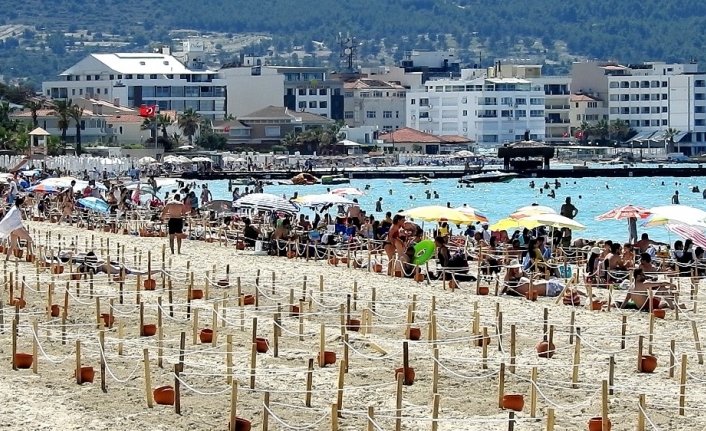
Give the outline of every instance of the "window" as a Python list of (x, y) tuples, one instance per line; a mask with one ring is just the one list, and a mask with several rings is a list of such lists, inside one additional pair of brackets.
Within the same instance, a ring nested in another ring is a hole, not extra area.
[(621, 94), (620, 97), (620, 101), (629, 101), (630, 99), (630, 95), (626, 94)]
[(373, 91), (372, 93), (372, 97), (379, 98), (383, 97), (383, 93), (380, 91)]
[(72, 89), (72, 96), (76, 94), (76, 89)]
[(299, 110), (303, 110), (306, 109), (307, 106), (307, 102), (303, 101), (299, 101), (298, 104), (298, 108)]
[(668, 85), (667, 81), (662, 81), (661, 83), (661, 87), (663, 87), (663, 88), (668, 86)]
[(661, 111), (660, 107), (652, 107), (651, 109), (651, 113), (655, 114), (656, 113), (660, 113)]
[(504, 105), (511, 105), (513, 104), (512, 99), (512, 97), (503, 97), (501, 100), (501, 104)]
[(410, 99), (410, 103), (411, 105), (415, 105), (416, 101), (416, 99)]
[(482, 135), (481, 137), (481, 141), (484, 142), (493, 143), (497, 143), (498, 141), (498, 135)]
[(383, 118), (392, 118), (392, 111), (383, 111)]
[(468, 116), (468, 112), (467, 110), (463, 110), (462, 112), (462, 116)]
[(344, 114), (344, 118), (347, 119), (353, 119), (354, 117), (354, 111), (345, 111)]
[(280, 126), (266, 126), (265, 129), (265, 136), (270, 137), (279, 137), (280, 135)]
[(633, 93), (634, 94), (630, 94), (630, 101), (638, 101), (640, 100), (640, 96), (639, 94)]
[(661, 99), (660, 94), (656, 93), (654, 93), (650, 95), (650, 100), (655, 101), (657, 101)]
[(319, 95), (327, 95), (327, 93), (328, 93), (326, 88), (322, 88), (320, 89), (319, 90)]
[(662, 126), (667, 126), (667, 121), (668, 120), (664, 119), (662, 121)]
[(144, 74), (137, 74), (136, 77), (138, 79), (144, 79)]
[(419, 115), (420, 120), (422, 118), (429, 118), (429, 112), (423, 111), (425, 112), (420, 112)]
[(345, 92), (344, 97), (349, 98), (350, 98), (354, 97), (354, 93), (352, 92)]
[(315, 88), (311, 88), (310, 90), (309, 88), (309, 95), (315, 95), (317, 94), (317, 90)]
[[(652, 127), (659, 126), (660, 122), (660, 120), (651, 120), (650, 123)], [(698, 121), (700, 120), (695, 120)], [(701, 121), (703, 121), (702, 119)]]
[(648, 107), (642, 107), (641, 109), (641, 113), (644, 114), (649, 114), (650, 112), (650, 108)]
[(527, 115), (526, 110), (515, 110), (515, 118), (525, 118)]
[(630, 85), (629, 81), (622, 81), (620, 84), (620, 88), (629, 88), (630, 86)]
[(501, 117), (504, 118), (512, 118), (512, 111), (510, 110), (502, 110), (501, 113)]
[(629, 115), (630, 111), (628, 107), (622, 107), (620, 110), (622, 115)]
[(695, 120), (695, 126), (704, 126), (704, 120), (702, 119), (699, 119)]
[(429, 106), (429, 99), (427, 98), (421, 98), (420, 101), (420, 106), (427, 107), (425, 106)]
[(153, 79), (153, 80), (157, 79), (157, 75), (155, 74), (150, 74), (150, 78), (148, 79)]
[(650, 120), (642, 120), (642, 127), (649, 127), (650, 125)]
[(366, 111), (366, 118), (372, 119), (376, 118), (376, 111)]
[(328, 102), (326, 101), (320, 101), (319, 104), (319, 108), (323, 109), (327, 109), (328, 107)]
[(597, 108), (597, 102), (588, 102), (588, 108)]
[(576, 119), (577, 121), (581, 121), (581, 114), (577, 114)]
[(462, 97), (461, 99), (461, 103), (464, 104), (468, 103), (467, 102), (467, 97)]
[(650, 99), (650, 95), (648, 94), (642, 94), (641, 96), (641, 100), (644, 101), (649, 101)]
[[(617, 94), (611, 94), (610, 97), (610, 101), (618, 101), (619, 99), (619, 95)], [(578, 108), (579, 103), (576, 103), (576, 108)]]
[(695, 93), (695, 100), (705, 100), (706, 98), (704, 93)]
[(298, 89), (298, 95), (302, 96), (306, 95), (306, 89)]
[(651, 87), (654, 88), (659, 88), (660, 86), (660, 82), (658, 81), (651, 81)]
[(308, 107), (311, 109), (313, 109), (317, 108), (317, 102), (315, 101), (309, 101), (308, 103)]
[(667, 100), (668, 96), (666, 93), (663, 93), (661, 99), (663, 100)]
[(631, 109), (630, 113), (633, 114), (639, 114), (639, 107), (633, 107), (629, 108)]
[(530, 100), (530, 104), (533, 105), (544, 105), (544, 99), (542, 98), (531, 98)]
[(667, 106), (662, 106), (661, 108), (661, 112), (663, 113), (667, 113), (668, 111), (668, 110)]
[(133, 79), (133, 75), (131, 74), (126, 74), (125, 77), (125, 79)]
[(613, 81), (611, 82), (610, 83), (610, 88), (617, 88), (619, 87), (619, 83), (617, 81)]
[(86, 78), (87, 81), (91, 81), (92, 79), (91, 75), (87, 75)]
[(96, 88), (96, 94), (101, 94), (101, 90), (100, 88)]
[[(526, 105), (526, 98), (516, 98), (515, 101), (515, 105)], [(577, 106), (578, 108), (578, 103)]]
[(610, 114), (615, 114), (615, 115), (619, 114), (619, 108), (615, 107), (611, 107), (610, 110)]
[(639, 88), (639, 82), (637, 81), (632, 81), (630, 84), (630, 88)]
[(531, 110), (530, 113), (530, 117), (534, 117), (535, 118), (540, 117), (544, 117), (544, 111), (542, 110)]
[(100, 75), (94, 75), (94, 79), (97, 81), (100, 80)]

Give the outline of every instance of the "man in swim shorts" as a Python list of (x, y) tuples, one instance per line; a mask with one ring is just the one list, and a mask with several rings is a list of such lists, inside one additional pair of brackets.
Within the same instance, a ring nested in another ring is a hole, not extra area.
[[(188, 212), (186, 206), (181, 202), (179, 193), (173, 196), (173, 200), (169, 202), (164, 206), (161, 216), (162, 220), (167, 220), (169, 238), (169, 242), (171, 253), (174, 254), (174, 239), (176, 235), (181, 235), (183, 232), (183, 218)], [(182, 240), (180, 236), (177, 236), (177, 253), (181, 254), (181, 246)]]

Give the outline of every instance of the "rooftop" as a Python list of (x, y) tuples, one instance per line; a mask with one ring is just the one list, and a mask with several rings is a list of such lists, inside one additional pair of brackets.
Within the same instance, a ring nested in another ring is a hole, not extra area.
[(601, 101), (601, 99), (585, 94), (575, 94), (571, 96), (571, 102), (586, 102), (597, 101)]
[(70, 75), (81, 74), (88, 70), (92, 71), (96, 68), (95, 62), (103, 64), (106, 70), (97, 72), (106, 72), (111, 71), (121, 74), (183, 74), (204, 73), (204, 71), (194, 71), (189, 69), (173, 56), (159, 53), (113, 53), (109, 54), (91, 54), (62, 73), (61, 75)]
[[(16, 111), (10, 114), (11, 118), (32, 118), (32, 112), (28, 109), (26, 109), (22, 111)], [(41, 109), (37, 111), (37, 118), (50, 117), (55, 117), (52, 115), (53, 109)], [(91, 110), (83, 109), (83, 117), (106, 117), (106, 115), (102, 115), (94, 114)]]
[(238, 120), (247, 123), (248, 120), (289, 120), (292, 122), (299, 122), (318, 123), (322, 124), (329, 123), (333, 123), (333, 120), (325, 117), (306, 112), (290, 111), (284, 107), (270, 105), (267, 107), (240, 117)]
[(366, 78), (361, 78), (353, 81), (349, 81), (344, 83), (344, 88), (349, 89), (395, 89), (402, 90), (406, 88), (397, 83), (393, 82), (376, 79)]
[(465, 137), (457, 136), (439, 136), (420, 131), (409, 127), (406, 127), (392, 132), (380, 135), (378, 138), (386, 142), (409, 143), (440, 144), (445, 143), (468, 143), (473, 141)]

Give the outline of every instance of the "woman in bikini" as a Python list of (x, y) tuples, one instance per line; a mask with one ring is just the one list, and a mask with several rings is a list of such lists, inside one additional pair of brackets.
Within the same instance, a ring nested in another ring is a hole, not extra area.
[(14, 249), (20, 249), (20, 240), (26, 241), (28, 255), (33, 255), (33, 243), (29, 233), (22, 223), (24, 216), (21, 210), (25, 203), (24, 197), (16, 198), (12, 207), (6, 214), (0, 223), (0, 239), (9, 238), (10, 248), (8, 246), (6, 260), (10, 259)]

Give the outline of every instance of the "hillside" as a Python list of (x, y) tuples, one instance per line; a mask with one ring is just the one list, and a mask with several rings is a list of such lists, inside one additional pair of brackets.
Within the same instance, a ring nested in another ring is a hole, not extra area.
[[(706, 35), (702, 30), (706, 24), (706, 2), (695, 0), (668, 2), (661, 0), (597, 0), (587, 1), (543, 0), (539, 1), (507, 0), (501, 2), (485, 0), (357, 0), (353, 2), (326, 0), (307, 2), (288, 0), (203, 0), (196, 3), (185, 0), (158, 0), (146, 3), (134, 0), (104, 0), (97, 2), (82, 0), (26, 0), (20, 3), (1, 0), (0, 5), (6, 11), (4, 24), (24, 24), (34, 26), (36, 32), (60, 38), (62, 33), (79, 29), (111, 36), (126, 43), (123, 50), (140, 50), (150, 42), (170, 42), (168, 31), (179, 28), (232, 34), (253, 33), (269, 33), (278, 54), (289, 52), (295, 47), (310, 48), (312, 40), (323, 42), (327, 47), (335, 47), (338, 32), (350, 32), (362, 42), (361, 54), (366, 60), (387, 56), (398, 60), (402, 51), (413, 48), (456, 48), (462, 58), (473, 64), (482, 50), (484, 58), (512, 56), (539, 57), (558, 63), (568, 60), (558, 54), (563, 50), (573, 56), (593, 58), (612, 58), (627, 62), (652, 60), (683, 61), (700, 57), (706, 44)], [(70, 64), (55, 40), (54, 49), (46, 42), (35, 60), (42, 62), (42, 70), (34, 73), (46, 74), (48, 67), (61, 68)], [(18, 35), (19, 45), (0, 46), (1, 73), (12, 75), (6, 61), (21, 67), (15, 58), (26, 44), (32, 45), (32, 38), (24, 40)], [(106, 50), (98, 46), (64, 41), (69, 47), (71, 61), (90, 50)]]

